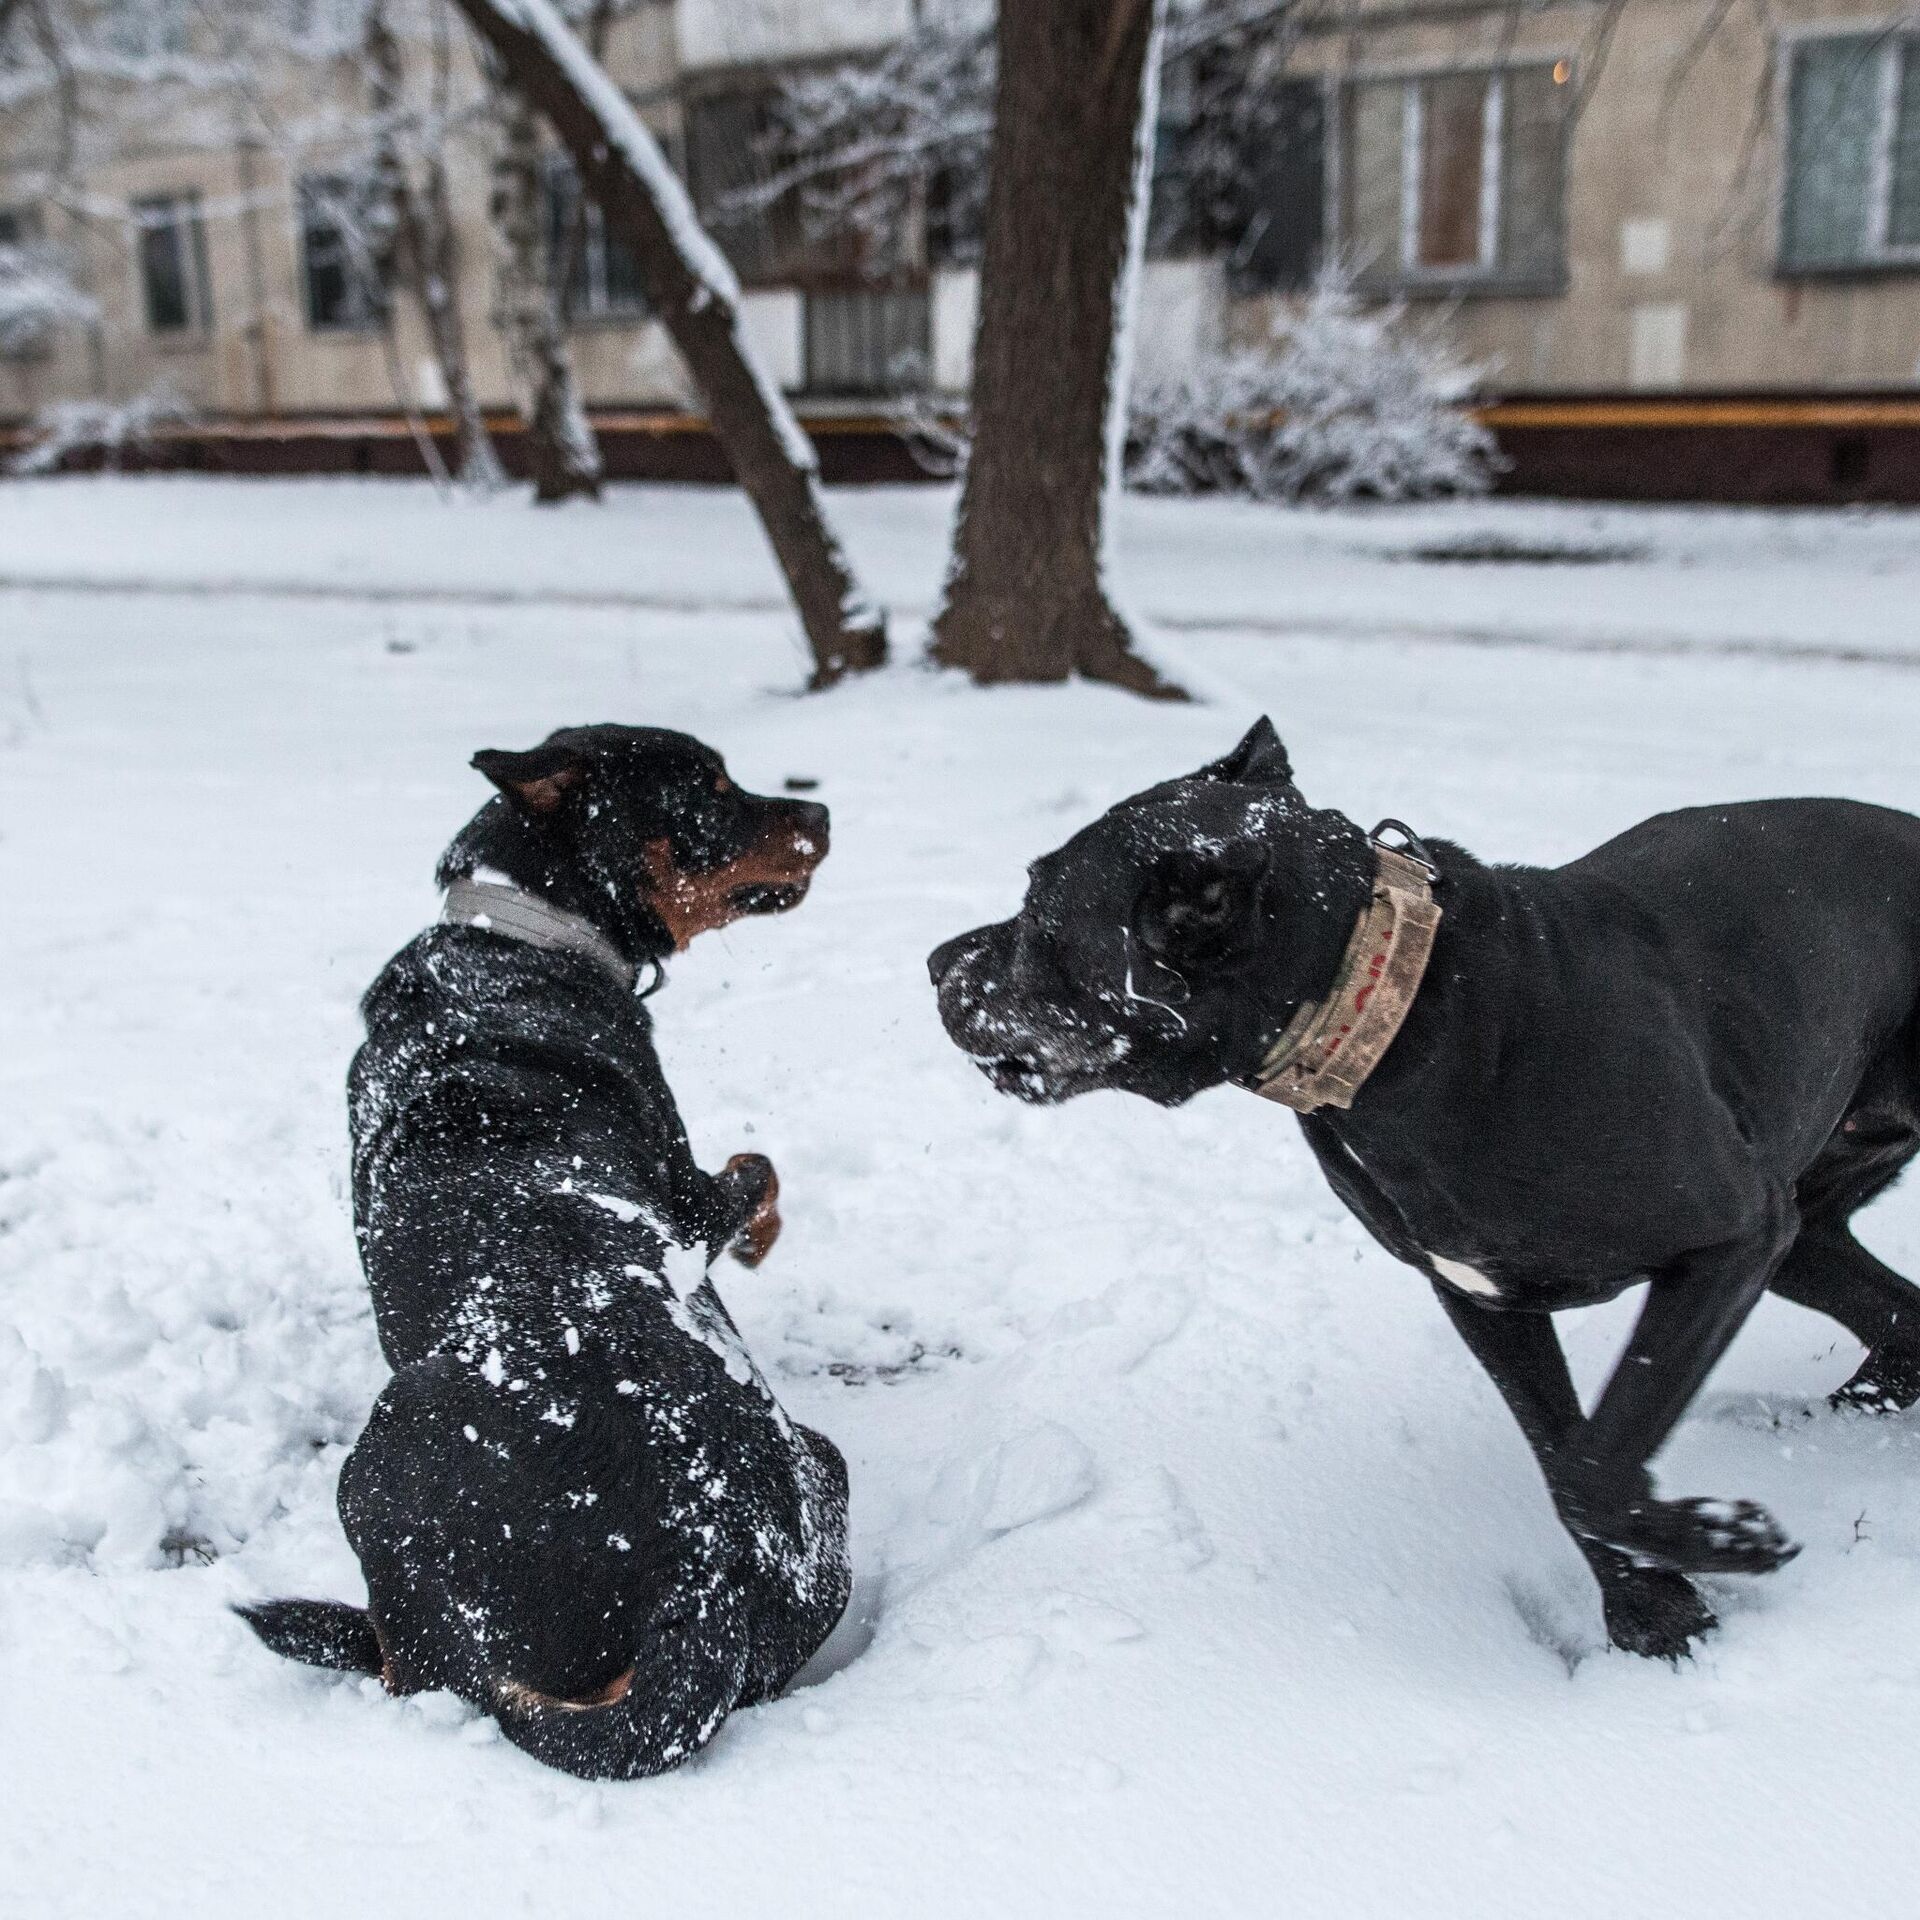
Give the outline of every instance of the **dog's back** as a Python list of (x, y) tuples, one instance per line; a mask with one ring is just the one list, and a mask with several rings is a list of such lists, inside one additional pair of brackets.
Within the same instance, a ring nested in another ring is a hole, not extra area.
[(1838, 939), (1859, 949), (1863, 960), (1892, 941), (1910, 942), (1920, 933), (1920, 819), (1894, 810), (1841, 799), (1783, 799), (1675, 810), (1643, 821), (1557, 871), (1573, 879), (1605, 881), (1646, 900), (1657, 912), (1665, 937), (1696, 938), (1735, 957), (1757, 939), (1779, 948), (1799, 940)]
[(1646, 931), (1627, 976), (1659, 983), (1684, 1008), (1706, 1071), (1761, 1139), (1781, 1135), (1775, 1150), (1784, 1174), (1799, 1174), (1823, 1143), (1851, 1095), (1884, 1063), (1912, 1084), (1920, 1070), (1920, 820), (1891, 810), (1840, 799), (1766, 801), (1676, 811), (1650, 819), (1540, 881), (1544, 897), (1599, 890), (1606, 898), (1590, 922), (1630, 924), (1617, 908), (1623, 899), (1639, 909)]
[(353, 1061), (349, 1083), (356, 1227), (384, 1351), (396, 1368), (469, 1334), (479, 1319), (510, 1323), (521, 1341), (558, 1340), (567, 1303), (552, 1292), (558, 1276), (618, 1272), (633, 1250), (627, 1226), (644, 1213), (656, 1238), (686, 1246), (725, 1239), (713, 1184), (696, 1166), (653, 1047), (647, 1008), (579, 955), (542, 950), (483, 930), (439, 925), (418, 937), (391, 960), (362, 1002), (368, 1037)]

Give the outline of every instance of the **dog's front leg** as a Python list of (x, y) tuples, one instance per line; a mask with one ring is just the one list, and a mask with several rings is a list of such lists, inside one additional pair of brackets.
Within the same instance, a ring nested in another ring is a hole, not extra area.
[(772, 1162), (764, 1154), (743, 1153), (732, 1156), (713, 1183), (720, 1195), (724, 1218), (715, 1237), (715, 1244), (725, 1244), (742, 1265), (755, 1268), (766, 1258), (783, 1229), (779, 1206), (779, 1180)]
[(1776, 1192), (1767, 1196), (1760, 1228), (1740, 1238), (1688, 1255), (1655, 1277), (1633, 1333), (1593, 1414), (1548, 1465), (1561, 1513), (1577, 1536), (1617, 1548), (1643, 1564), (1690, 1572), (1753, 1573), (1770, 1572), (1798, 1552), (1765, 1509), (1752, 1502), (1703, 1499), (1663, 1501), (1654, 1497), (1648, 1466), (1776, 1272), (1798, 1228), (1789, 1197)]
[[(1551, 1485), (1554, 1461), (1583, 1423), (1582, 1411), (1550, 1315), (1486, 1309), (1438, 1282), (1434, 1290), (1453, 1325), (1495, 1385), (1534, 1450)], [(1599, 1586), (1609, 1638), (1613, 1645), (1644, 1656), (1678, 1659), (1717, 1622), (1684, 1574), (1640, 1565), (1616, 1548), (1573, 1534)]]

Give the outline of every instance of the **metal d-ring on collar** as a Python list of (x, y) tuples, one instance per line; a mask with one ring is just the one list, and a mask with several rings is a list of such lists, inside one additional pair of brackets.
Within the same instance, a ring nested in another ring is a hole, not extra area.
[[(1430, 885), (1438, 884), (1441, 878), (1440, 871), (1424, 842), (1410, 827), (1396, 818), (1388, 817), (1379, 822), (1369, 836), (1370, 843), (1377, 849), (1385, 848), (1398, 852), (1423, 870)], [(1383, 837), (1391, 833), (1398, 836), (1399, 844), (1396, 848)]]

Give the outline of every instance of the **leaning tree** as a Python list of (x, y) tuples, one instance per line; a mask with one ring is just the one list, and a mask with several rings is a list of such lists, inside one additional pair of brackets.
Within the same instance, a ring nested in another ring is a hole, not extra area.
[(714, 432), (761, 520), (793, 595), (813, 654), (815, 687), (885, 661), (885, 618), (862, 594), (827, 521), (817, 485), (817, 456), (787, 404), (741, 335), (739, 282), (695, 216), (690, 199), (644, 122), (549, 0), (454, 0), (509, 82), (534, 103), (572, 159), (583, 190), (600, 205), (608, 226), (632, 248), (646, 298), (677, 347), (706, 406)]

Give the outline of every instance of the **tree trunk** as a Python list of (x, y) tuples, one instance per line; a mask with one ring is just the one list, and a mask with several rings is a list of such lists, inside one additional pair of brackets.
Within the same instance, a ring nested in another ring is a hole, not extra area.
[(535, 113), (518, 90), (506, 83), (495, 92), (501, 131), (494, 172), (492, 212), (498, 247), (498, 320), (521, 384), (536, 502), (552, 505), (577, 496), (600, 497), (602, 476), (601, 455), (577, 390), (560, 309), (556, 265), (564, 272), (571, 262), (553, 259), (546, 238), (546, 193), (542, 150)]
[(420, 308), (455, 426), (458, 476), (462, 484), (490, 491), (504, 484), (505, 474), (486, 429), (471, 374), (460, 307), (458, 245), (439, 130), (434, 131), (418, 189), (407, 171), (398, 136), (404, 84), (403, 54), (382, 2), (369, 7), (363, 31), (371, 114), (376, 125), (376, 172), (382, 196), (391, 209), (399, 267)]
[(696, 220), (688, 198), (652, 136), (548, 0), (454, 0), (509, 79), (537, 108), (569, 151), (585, 191), (635, 252), (646, 296), (675, 343), (705, 404), (715, 434), (761, 520), (795, 601), (815, 662), (813, 686), (826, 686), (852, 671), (879, 666), (886, 657), (885, 619), (863, 597), (827, 523), (817, 489), (817, 457), (781, 396), (739, 334), (738, 283)]
[(1185, 697), (1136, 654), (1103, 579), (1103, 537), (1125, 403), (1124, 335), (1138, 244), (1136, 199), (1145, 193), (1153, 132), (1144, 108), (1164, 0), (1003, 0), (998, 11), (998, 72), (972, 393), (973, 435), (944, 606), (935, 622), (933, 656), (984, 683), (1065, 680), (1075, 673), (1158, 697)]

